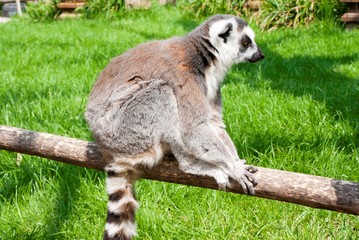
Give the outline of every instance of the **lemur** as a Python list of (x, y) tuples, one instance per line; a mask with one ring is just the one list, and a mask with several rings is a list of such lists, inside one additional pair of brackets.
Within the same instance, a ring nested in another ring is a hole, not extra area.
[(222, 118), (222, 110), (220, 84), (232, 65), (242, 62), (257, 62), (265, 57), (254, 41), (254, 33), (245, 20), (231, 15), (214, 15), (185, 36), (141, 44), (113, 59), (102, 72), (94, 85), (90, 95), (85, 116), (106, 163), (105, 171), (107, 172), (106, 189), (109, 197), (107, 221), (105, 226), (104, 239), (116, 239), (125, 240), (134, 238), (136, 234), (135, 212), (139, 205), (134, 196), (133, 185), (138, 177), (137, 170), (140, 165), (151, 168), (160, 162), (164, 155), (171, 152), (178, 161), (180, 169), (186, 173), (213, 177), (221, 188), (230, 186), (229, 178), (237, 181), (243, 188), (246, 193), (254, 194), (255, 176), (256, 168), (245, 164), (245, 161), (240, 159), (234, 145), (226, 131)]

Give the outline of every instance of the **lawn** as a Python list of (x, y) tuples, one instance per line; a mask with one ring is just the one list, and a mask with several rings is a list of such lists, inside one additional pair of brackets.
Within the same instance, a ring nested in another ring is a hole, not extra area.
[[(359, 182), (359, 31), (348, 32), (330, 23), (318, 22), (308, 28), (288, 29), (267, 33), (256, 30), (258, 43), (266, 56), (265, 60), (256, 64), (241, 64), (233, 68), (222, 87), (225, 122), (241, 156), (254, 165)], [(99, 19), (95, 20), (73, 19), (44, 23), (33, 23), (16, 19), (0, 26), (0, 124), (13, 126), (83, 139), (91, 140), (91, 135), (83, 116), (89, 92), (99, 73), (113, 57), (142, 42), (177, 35), (184, 35), (201, 22), (182, 14), (177, 8), (156, 8), (150, 11), (127, 14), (118, 20)], [(145, 180), (140, 180), (136, 185), (137, 196), (141, 204), (137, 217), (140, 239), (359, 239), (359, 217), (355, 216), (269, 200), (198, 188)], [(0, 151), (0, 239), (101, 239), (105, 221), (107, 197), (104, 190), (105, 173), (63, 164), (36, 157)]]

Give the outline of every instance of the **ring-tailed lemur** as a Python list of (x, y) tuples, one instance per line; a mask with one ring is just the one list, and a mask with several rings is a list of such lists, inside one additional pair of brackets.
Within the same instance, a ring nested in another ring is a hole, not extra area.
[(96, 140), (107, 163), (105, 170), (107, 174), (106, 187), (109, 198), (107, 222), (105, 228), (104, 239), (132, 239), (136, 234), (135, 214), (138, 204), (133, 194), (133, 185), (137, 177), (136, 170), (139, 165), (152, 167), (159, 163), (165, 153), (170, 152), (175, 156), (182, 171), (193, 174), (212, 176), (222, 188), (230, 185), (229, 179), (231, 178), (240, 183), (246, 193), (254, 194), (255, 177), (251, 174), (257, 170), (253, 167), (246, 165), (244, 160), (240, 160), (233, 143), (225, 130), (222, 118), (221, 98), (219, 85), (232, 65), (241, 62), (257, 62), (265, 57), (254, 41), (254, 33), (245, 21), (237, 17), (229, 15), (215, 15), (184, 37), (176, 37), (166, 40), (144, 43), (113, 59), (100, 75), (92, 90), (85, 115)]

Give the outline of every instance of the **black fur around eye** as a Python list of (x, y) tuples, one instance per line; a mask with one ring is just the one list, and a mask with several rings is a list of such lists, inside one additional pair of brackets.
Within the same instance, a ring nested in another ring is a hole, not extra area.
[(245, 46), (243, 47), (248, 48), (251, 44), (252, 43), (250, 38), (248, 36), (244, 36), (241, 41), (242, 46)]

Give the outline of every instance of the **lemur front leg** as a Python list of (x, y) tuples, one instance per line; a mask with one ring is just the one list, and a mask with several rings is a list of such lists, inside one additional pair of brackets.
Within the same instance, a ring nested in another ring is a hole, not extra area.
[[(220, 128), (218, 134), (219, 138), (221, 139), (225, 146), (227, 146), (232, 155), (233, 156), (234, 156), (237, 161), (241, 161), (245, 164), (246, 162), (246, 160), (240, 158), (238, 154), (235, 146), (233, 142), (227, 132), (222, 128)], [(259, 170), (255, 167), (250, 165), (245, 165), (245, 167), (247, 170), (253, 173), (258, 171)], [(257, 184), (258, 183), (254, 180), (253, 184)]]
[(242, 187), (245, 193), (248, 193), (254, 196), (254, 186), (256, 183), (253, 173), (257, 170), (251, 166), (245, 165), (245, 161), (242, 161), (232, 155), (229, 149), (224, 143), (218, 134), (209, 123), (203, 123), (188, 131), (184, 132), (182, 138), (183, 142), (183, 146), (182, 150), (177, 148), (177, 152), (175, 148), (173, 153), (177, 158), (180, 164), (181, 169), (186, 172), (199, 175), (205, 175), (214, 177), (220, 187), (230, 186), (229, 177), (238, 182)]

